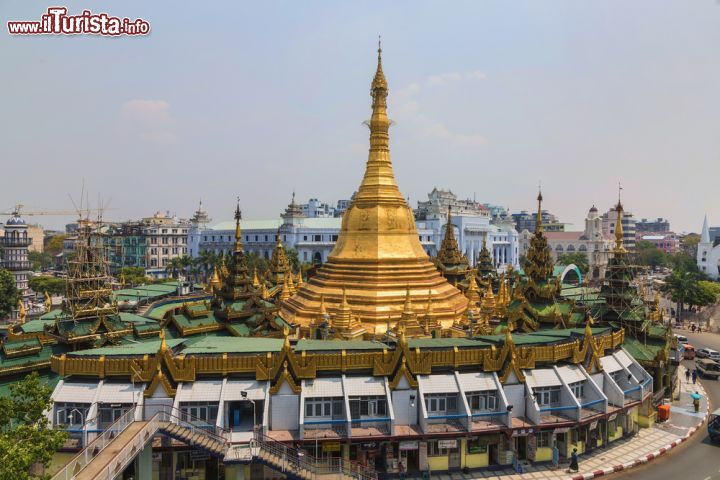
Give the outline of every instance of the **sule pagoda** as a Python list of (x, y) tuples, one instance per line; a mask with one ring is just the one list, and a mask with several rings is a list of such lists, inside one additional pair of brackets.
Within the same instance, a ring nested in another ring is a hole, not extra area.
[[(149, 447), (164, 459), (156, 464), (175, 466), (191, 449), (201, 450), (207, 470), (215, 472), (222, 461), (228, 478), (273, 478), (250, 470), (260, 463), (277, 470), (270, 457), (250, 461), (231, 456), (234, 448), (265, 436), (297, 458), (300, 445), (307, 465), (317, 456), (360, 465), (374, 478), (375, 469), (399, 474), (397, 459), (402, 458), (408, 471), (442, 471), (552, 460), (555, 445), (561, 458), (602, 447), (654, 422), (653, 401), (672, 391), (679, 357), (657, 302), (645, 302), (632, 284), (634, 276), (619, 224), (606, 284), (598, 291), (581, 287), (582, 295), (572, 295), (556, 274), (542, 226), (542, 193), (538, 195), (538, 216), (524, 271), (497, 271), (484, 242), (475, 269), (459, 250), (449, 210), (445, 236), (437, 258), (430, 260), (420, 244), (414, 218), (395, 181), (389, 153), (388, 89), (378, 48), (377, 68), (371, 87), (370, 149), (361, 186), (344, 216), (338, 240), (326, 263), (306, 279), (292, 268), (278, 234), (267, 272), (250, 271), (242, 242), (242, 215), (237, 202), (233, 250), (214, 270), (207, 285), (181, 294), (179, 281), (112, 291), (101, 240), (87, 226), (80, 231), (77, 259), (69, 264), (66, 301), (61, 310), (50, 310), (37, 320), (22, 319), (11, 327), (0, 353), (0, 389), (37, 369), (54, 389), (53, 426), (67, 428), (77, 411), (85, 414), (75, 428), (78, 449), (88, 433), (102, 431), (102, 412), (124, 415), (137, 407), (137, 417), (165, 408), (181, 410), (183, 417), (205, 416), (198, 432), (217, 428), (212, 450), (206, 437), (185, 435), (182, 420), (163, 431), (184, 446), (169, 448), (160, 442)], [(120, 309), (118, 300), (130, 296), (150, 299), (133, 313)], [(289, 215), (299, 210), (292, 198)]]

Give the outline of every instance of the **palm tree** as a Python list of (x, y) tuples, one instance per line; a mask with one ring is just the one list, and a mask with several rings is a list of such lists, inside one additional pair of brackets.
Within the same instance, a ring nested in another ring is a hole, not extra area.
[(203, 250), (195, 260), (201, 271), (203, 272), (204, 282), (207, 282), (211, 272), (215, 266), (219, 265), (220, 259), (218, 255), (214, 251), (208, 250)]

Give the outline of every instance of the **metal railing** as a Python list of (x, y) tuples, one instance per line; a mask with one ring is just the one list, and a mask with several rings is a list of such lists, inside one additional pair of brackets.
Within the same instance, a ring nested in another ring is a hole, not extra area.
[(307, 455), (301, 455), (298, 450), (276, 441), (266, 436), (260, 431), (256, 431), (251, 444), (252, 453), (254, 457), (260, 457), (262, 451), (275, 458), (275, 462), (268, 459), (265, 460), (283, 473), (294, 473), (299, 476), (303, 472), (313, 478), (326, 475), (341, 475), (360, 480), (377, 480), (377, 474), (372, 468), (341, 458), (318, 459)]
[(133, 407), (120, 417), (106, 430), (102, 434), (98, 436), (84, 448), (62, 469), (53, 477), (53, 480), (69, 480), (76, 476), (78, 472), (85, 468), (96, 456), (134, 421), (135, 412), (135, 408)]
[(27, 261), (20, 261), (12, 260), (10, 261), (3, 261), (3, 268), (10, 270), (31, 270), (31, 262)]
[(10, 237), (6, 236), (0, 239), (0, 244), (5, 246), (16, 247), (24, 247), (28, 246), (32, 244), (32, 238), (22, 238)]
[(120, 452), (114, 456), (112, 460), (108, 464), (99, 474), (94, 477), (97, 480), (101, 479), (112, 480), (122, 473), (125, 468), (140, 454), (149, 440), (151, 440), (160, 427), (163, 421), (161, 419), (163, 412), (158, 412), (125, 444)]

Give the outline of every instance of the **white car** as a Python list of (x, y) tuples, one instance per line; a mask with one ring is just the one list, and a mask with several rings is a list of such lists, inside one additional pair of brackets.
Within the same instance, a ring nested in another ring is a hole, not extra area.
[(720, 361), (720, 352), (714, 350), (709, 348), (701, 348), (696, 350), (696, 356), (700, 358), (709, 358), (713, 360)]

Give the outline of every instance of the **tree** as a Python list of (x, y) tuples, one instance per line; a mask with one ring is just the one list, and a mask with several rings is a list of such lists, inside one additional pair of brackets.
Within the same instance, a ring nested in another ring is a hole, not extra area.
[(64, 251), (64, 242), (67, 237), (68, 236), (64, 234), (63, 234), (50, 237), (45, 245), (45, 251), (52, 256), (54, 256)]
[(4, 269), (0, 269), (0, 318), (4, 318), (8, 316), (17, 305), (21, 297), (16, 285), (15, 279), (11, 272)]
[(700, 235), (695, 233), (690, 233), (681, 239), (680, 243), (680, 247), (683, 253), (687, 254), (693, 258), (696, 258), (697, 254), (697, 249), (700, 239)]
[(51, 395), (53, 389), (41, 381), (36, 371), (32, 373), (10, 386), (10, 396), (0, 397), (0, 479), (22, 479), (37, 478), (30, 475), (31, 468), (37, 464), (48, 467), (54, 454), (63, 444), (68, 436), (66, 430), (53, 430), (43, 412), (50, 409), (52, 404)]
[(650, 267), (654, 270), (667, 264), (667, 254), (663, 251), (659, 249), (652, 243), (648, 241), (637, 241), (635, 249), (635, 260), (637, 264)]
[(247, 263), (249, 272), (252, 273), (255, 268), (259, 276), (263, 275), (267, 271), (269, 267), (269, 261), (259, 255), (255, 252), (248, 252), (246, 255)]
[(46, 276), (36, 276), (29, 279), (29, 286), (34, 292), (41, 293), (47, 292), (52, 295), (65, 295), (66, 291), (66, 284), (65, 280), (54, 277)]
[(122, 267), (119, 272), (119, 276), (123, 278), (126, 285), (134, 286), (137, 285), (144, 284), (147, 282), (147, 278), (145, 274), (145, 269), (142, 267)]
[(300, 271), (300, 267), (299, 252), (295, 249), (287, 249), (286, 254), (287, 258), (293, 271)]
[(45, 270), (52, 266), (53, 260), (51, 255), (45, 252), (28, 251), (28, 260), (31, 262), (33, 271), (38, 271)]
[(568, 266), (566, 265), (575, 264), (584, 276), (589, 270), (589, 266), (587, 257), (584, 253), (578, 252), (573, 253), (566, 253), (562, 255), (558, 256), (556, 264)]

